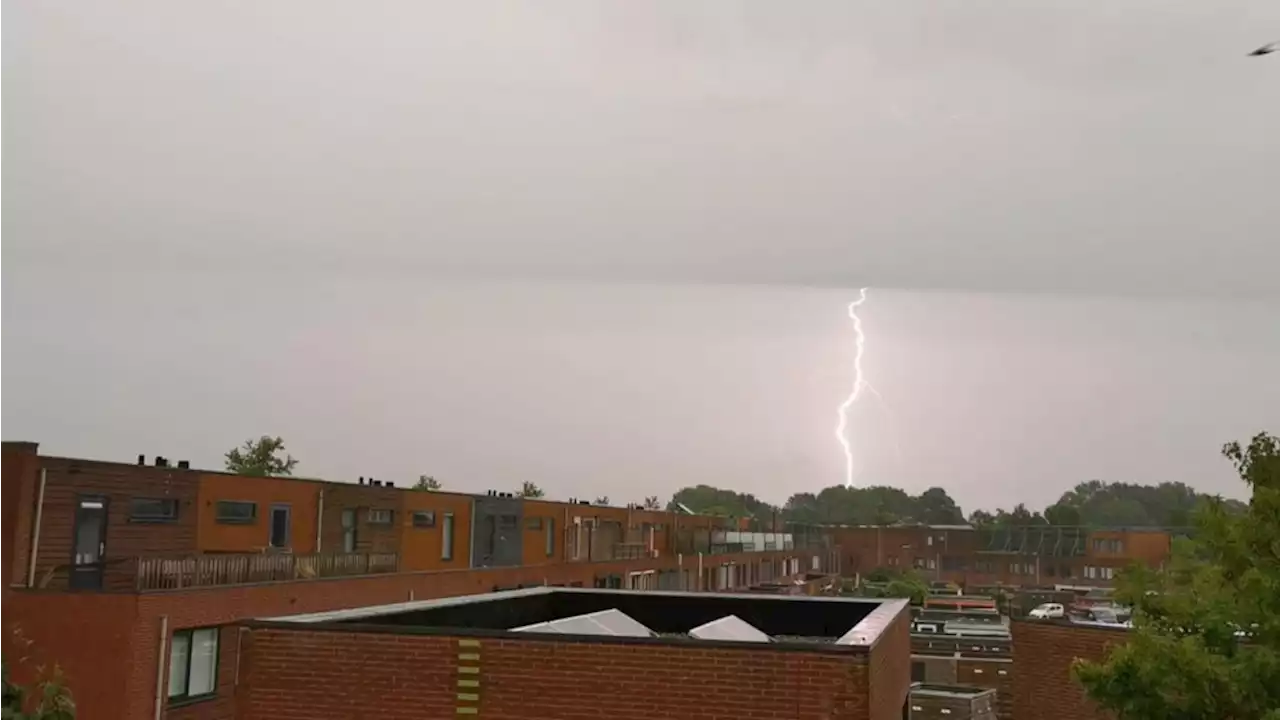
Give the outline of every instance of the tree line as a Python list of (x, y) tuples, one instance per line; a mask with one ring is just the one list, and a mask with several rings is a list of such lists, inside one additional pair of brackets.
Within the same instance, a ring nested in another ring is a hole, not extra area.
[[(778, 523), (872, 525), (910, 523), (1008, 526), (1059, 525), (1105, 527), (1185, 527), (1191, 524), (1194, 513), (1212, 497), (1178, 481), (1150, 485), (1092, 480), (1077, 485), (1043, 510), (1034, 511), (1019, 503), (1010, 509), (975, 510), (967, 515), (943, 487), (932, 487), (917, 495), (890, 486), (848, 487), (837, 485), (814, 492), (795, 493), (782, 505), (773, 505), (751, 494), (704, 484), (682, 488), (664, 505), (657, 496), (646, 496), (640, 504), (647, 509), (690, 510), (694, 512), (752, 520), (762, 528)], [(264, 436), (246, 441), (225, 454), (225, 468), (232, 473), (259, 476), (291, 476), (299, 461), (287, 453), (281, 437)], [(545, 491), (534, 482), (524, 481), (512, 492), (524, 498), (545, 498)], [(422, 491), (440, 491), (443, 485), (432, 475), (422, 474), (411, 488)], [(1235, 500), (1222, 500), (1228, 511), (1242, 512), (1244, 504)], [(594, 504), (609, 505), (608, 496), (597, 497)]]
[(682, 505), (696, 512), (753, 518), (763, 522), (776, 519), (786, 522), (816, 524), (883, 525), (897, 523), (964, 524), (1000, 526), (1064, 525), (1102, 527), (1185, 527), (1191, 525), (1195, 511), (1211, 499), (1220, 499), (1229, 511), (1242, 512), (1245, 503), (1199, 492), (1182, 482), (1171, 482), (1149, 485), (1093, 480), (1078, 484), (1045, 509), (1034, 511), (1019, 503), (1010, 509), (975, 510), (967, 515), (943, 487), (932, 487), (915, 496), (899, 488), (884, 486), (854, 487), (834, 486), (815, 492), (794, 493), (784, 504), (775, 506), (748, 493), (704, 485), (683, 488), (675, 494), (669, 507), (676, 508)]

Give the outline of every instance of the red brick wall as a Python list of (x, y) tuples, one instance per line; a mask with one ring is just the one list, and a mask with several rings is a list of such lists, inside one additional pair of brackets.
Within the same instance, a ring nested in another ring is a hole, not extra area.
[[(464, 638), (400, 634), (271, 629), (253, 629), (245, 642), (239, 702), (245, 720), (314, 720), (376, 717), (382, 720), (457, 716), (458, 706), (479, 708), (479, 717), (521, 719), (672, 719), (796, 720), (871, 717), (866, 688), (866, 654), (835, 655), (753, 648), (677, 647), (658, 645), (555, 642), (534, 640), (480, 639), (474, 647)], [(478, 680), (478, 688), (460, 688), (457, 680)], [(462, 667), (478, 667), (475, 674), (460, 672)], [(475, 699), (457, 697), (459, 692), (475, 694)]]
[(1122, 629), (1103, 628), (1048, 621), (1013, 621), (1012, 625), (1014, 665), (1016, 670), (1013, 682), (1013, 712), (1016, 720), (1036, 720), (1040, 718), (1053, 718), (1057, 720), (1105, 720), (1111, 716), (1095, 707), (1086, 697), (1083, 690), (1070, 675), (1070, 667), (1075, 658), (1099, 660), (1105, 657), (1109, 646), (1124, 642), (1127, 632)]
[(911, 679), (911, 665), (910, 610), (900, 614), (883, 632), (875, 646), (870, 650), (869, 667), (869, 676), (871, 707), (869, 716), (875, 720), (901, 720), (903, 706), (906, 701)]
[(3, 563), (2, 576), (4, 585), (15, 584), (26, 585), (35, 501), (38, 483), (38, 447), (35, 443), (21, 442), (4, 442), (2, 448), (2, 464), (0, 468), (3, 494), (3, 540), (0, 544)]
[[(131, 595), (7, 591), (4, 599), (3, 652), (19, 682), (29, 682), (38, 666), (59, 666), (78, 706), (77, 720), (116, 720), (123, 717), (142, 717), (122, 712), (123, 690), (129, 681), (129, 661), (136, 643), (135, 622), (138, 597)], [(14, 631), (18, 628), (31, 645), (25, 650), (16, 646)], [(153, 692), (156, 667), (153, 663), (149, 668)], [(15, 662), (23, 650), (29, 659), (25, 662)]]

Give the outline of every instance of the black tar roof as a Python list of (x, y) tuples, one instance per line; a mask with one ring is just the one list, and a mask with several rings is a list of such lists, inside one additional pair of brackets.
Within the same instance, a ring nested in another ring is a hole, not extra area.
[[(744, 648), (744, 643), (700, 640), (684, 636), (690, 628), (733, 614), (777, 640), (764, 646), (750, 645), (756, 649), (793, 650), (846, 653), (870, 650), (879, 640), (885, 630), (897, 617), (907, 614), (908, 601), (904, 599), (873, 599), (694, 592), (640, 591), (550, 587), (542, 587), (248, 621), (249, 627), (434, 635), (499, 637), (529, 641), (548, 641), (547, 635), (512, 632), (511, 628), (616, 608), (660, 635), (652, 638), (561, 634), (554, 635), (555, 641), (694, 645)], [(798, 638), (826, 639), (819, 643)]]

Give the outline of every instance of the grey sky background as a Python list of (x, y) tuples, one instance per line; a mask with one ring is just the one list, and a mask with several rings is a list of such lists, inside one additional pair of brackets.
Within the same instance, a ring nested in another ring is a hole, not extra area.
[(1241, 492), (1216, 447), (1264, 428), (1280, 430), (1280, 304), (1278, 286), (1280, 63), (1243, 54), (1280, 34), (1280, 3), (1245, 1), (779, 3), (775, 2), (199, 3), (106, 0), (91, 4), (17, 3), (4, 12), (3, 436), (40, 440), (49, 451), (125, 459), (146, 451), (216, 467), (222, 451), (252, 433), (283, 434), (308, 475), (402, 479), (433, 472), (449, 486), (476, 490), (534, 479), (556, 496), (599, 494), (627, 500), (705, 480), (775, 498), (839, 481), (842, 459), (832, 434), (836, 406), (849, 387), (852, 341), (843, 305), (867, 284), (868, 371), (890, 408), (868, 401), (853, 417), (862, 482), (947, 486), (965, 506), (1047, 502), (1077, 480), (1185, 480), (1210, 491)]

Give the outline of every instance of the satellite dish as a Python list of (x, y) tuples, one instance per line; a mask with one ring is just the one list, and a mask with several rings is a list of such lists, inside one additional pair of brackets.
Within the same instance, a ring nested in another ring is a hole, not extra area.
[(1257, 49), (1250, 53), (1249, 56), (1261, 56), (1280, 51), (1280, 42), (1272, 42)]

